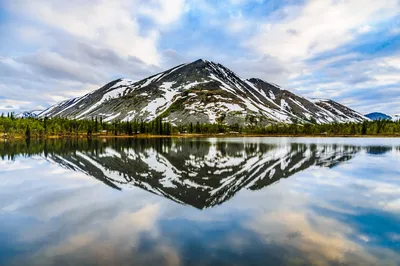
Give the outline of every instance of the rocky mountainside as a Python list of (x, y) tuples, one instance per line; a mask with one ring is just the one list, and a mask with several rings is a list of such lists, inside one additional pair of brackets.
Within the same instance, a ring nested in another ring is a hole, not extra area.
[(64, 117), (80, 119), (87, 119), (95, 117), (102, 117), (105, 122), (117, 119), (122, 121), (141, 120), (150, 121), (159, 116), (176, 125), (200, 122), (201, 123), (214, 123), (218, 121), (228, 124), (234, 123), (267, 125), (273, 123), (315, 122), (319, 123), (340, 122), (360, 122), (368, 118), (340, 104), (330, 100), (309, 100), (282, 89), (278, 86), (255, 78), (246, 80), (239, 77), (232, 71), (220, 64), (200, 59), (191, 63), (181, 65), (137, 82), (125, 79), (119, 79), (111, 82), (97, 90), (80, 97), (64, 101), (49, 108), (41, 113), (39, 117)]

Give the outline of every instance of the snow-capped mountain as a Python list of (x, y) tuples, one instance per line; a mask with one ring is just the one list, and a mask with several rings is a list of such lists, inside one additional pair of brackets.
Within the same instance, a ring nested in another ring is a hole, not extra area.
[(43, 112), (43, 110), (33, 110), (31, 111), (27, 111), (20, 113), (15, 116), (18, 118), (37, 118), (39, 114)]
[(175, 124), (187, 124), (191, 122), (214, 123), (218, 119), (224, 123), (229, 124), (239, 123), (244, 124), (256, 123), (263, 125), (279, 122), (285, 123), (302, 122), (315, 122), (319, 123), (340, 122), (359, 122), (368, 118), (340, 104), (330, 100), (309, 100), (282, 89), (278, 86), (255, 78), (244, 80), (227, 68), (220, 64), (200, 59), (191, 63), (183, 64), (158, 74), (137, 82), (125, 79), (119, 79), (111, 82), (99, 89), (83, 96), (65, 101), (50, 107), (41, 113), (40, 117), (53, 117), (57, 116), (80, 119), (86, 119), (94, 117), (102, 117), (105, 122), (115, 120), (129, 121), (135, 119), (149, 121), (159, 116)]
[(200, 209), (211, 207), (224, 203), (243, 189), (258, 190), (310, 167), (331, 167), (351, 159), (364, 148), (357, 146), (342, 146), (327, 144), (280, 144), (232, 142), (200, 141), (194, 141), (163, 139), (128, 139), (112, 143), (97, 142), (92, 144), (91, 148), (86, 145), (84, 149), (76, 150), (78, 146), (76, 142), (73, 150), (48, 153), (47, 159), (71, 170), (82, 172), (99, 180), (111, 187), (117, 189), (130, 189), (136, 187), (140, 188), (182, 204), (190, 205)]

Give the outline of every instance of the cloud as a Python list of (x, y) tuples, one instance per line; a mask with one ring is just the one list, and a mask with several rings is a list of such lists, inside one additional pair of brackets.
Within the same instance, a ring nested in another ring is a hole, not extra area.
[(346, 255), (351, 254), (355, 254), (367, 265), (372, 264), (374, 257), (366, 255), (361, 246), (348, 239), (347, 235), (351, 233), (351, 228), (333, 219), (313, 214), (306, 214), (301, 212), (281, 211), (282, 212), (267, 213), (256, 216), (254, 220), (248, 221), (245, 226), (261, 235), (265, 236), (267, 242), (271, 242), (278, 243), (285, 246), (294, 247), (300, 251), (313, 265), (329, 265), (326, 261), (345, 261)]
[(98, 69), (88, 67), (88, 65), (83, 64), (79, 62), (72, 60), (66, 57), (62, 57), (60, 54), (52, 52), (41, 52), (28, 56), (20, 58), (19, 59), (20, 62), (31, 67), (31, 70), (36, 71), (40, 74), (42, 74), (45, 76), (49, 76), (55, 79), (61, 80), (65, 79), (91, 83), (101, 83), (99, 82), (105, 79), (105, 78)]
[[(219, 62), (232, 69), (244, 78), (257, 77), (276, 83), (307, 97), (325, 97), (346, 103), (362, 112), (368, 111), (372, 105), (375, 111), (390, 112), (400, 112), (399, 101), (393, 94), (400, 91), (397, 81), (399, 77), (398, 22), (400, 8), (397, 0), (376, 1), (367, 5), (362, 0), (336, 1), (327, 0), (315, 1), (275, 1), (247, 0), (213, 1), (192, 0), (160, 1), (120, 0), (116, 1), (96, 0), (85, 3), (81, 1), (19, 0), (6, 0), (2, 5), (6, 15), (0, 29), (5, 41), (0, 44), (0, 81), (1, 95), (10, 99), (34, 102), (36, 106), (46, 106), (73, 96), (78, 96), (100, 87), (111, 80), (122, 77), (138, 80), (179, 64), (202, 58)], [(379, 91), (379, 97), (366, 97), (370, 92)], [(27, 104), (19, 108), (29, 108)]]
[(299, 93), (308, 97), (325, 98), (332, 98), (361, 112), (366, 113), (373, 111), (381, 111), (391, 113), (399, 109), (400, 93), (400, 69), (396, 63), (400, 55), (395, 54), (390, 56), (365, 57), (357, 53), (349, 53), (324, 59), (310, 61), (305, 69), (306, 73), (313, 73), (308, 75), (299, 75), (297, 80), (295, 79), (291, 81), (291, 88), (295, 88)]
[(168, 49), (163, 51), (163, 57), (165, 61), (163, 63), (167, 68), (171, 67), (171, 68), (178, 65), (189, 62), (189, 59), (176, 51), (171, 49)]
[(0, 113), (4, 113), (18, 111), (20, 112), (26, 109), (24, 108), (28, 106), (32, 107), (32, 109), (36, 109), (34, 108), (36, 104), (32, 102), (26, 101), (16, 100), (4, 98), (0, 98)]
[(148, 16), (157, 23), (161, 25), (167, 25), (176, 22), (181, 16), (185, 10), (185, 0), (171, 0), (167, 1), (163, 0), (150, 0), (144, 7), (140, 12), (140, 13)]
[[(8, 97), (17, 99), (23, 96), (35, 101), (41, 105), (53, 104), (57, 101), (73, 96), (75, 97), (97, 88), (114, 79), (124, 77), (135, 79), (141, 79), (163, 70), (164, 64), (170, 65), (168, 56), (164, 57), (163, 51), (158, 49), (159, 36), (162, 31), (168, 31), (170, 25), (176, 23), (183, 12), (185, 1), (153, 1), (149, 2), (124, 0), (118, 1), (107, 1), (99, 0), (89, 3), (83, 3), (79, 1), (59, 2), (55, 3), (45, 0), (34, 1), (19, 0), (17, 1), (7, 1), (4, 5), (14, 16), (15, 24), (8, 23), (8, 27), (15, 29), (11, 35), (26, 47), (32, 47), (31, 51), (11, 56), (0, 57), (0, 85), (5, 89), (1, 92)], [(141, 23), (142, 20), (150, 22), (146, 24)], [(31, 23), (27, 24), (28, 19)]]
[[(389, 98), (381, 86), (389, 86), (396, 93), (400, 93), (400, 88), (397, 81), (400, 77), (400, 71), (396, 64), (388, 65), (390, 61), (396, 62), (396, 51), (394, 47), (396, 40), (387, 33), (388, 21), (395, 19), (400, 9), (399, 1), (387, 0), (365, 6), (362, 1), (355, 0), (349, 1), (335, 1), (323, 0), (321, 1), (308, 1), (285, 6), (277, 9), (263, 18), (257, 18), (261, 23), (253, 23), (247, 30), (253, 29), (254, 35), (241, 41), (242, 45), (261, 56), (270, 55), (275, 59), (274, 66), (280, 66), (289, 77), (281, 80), (281, 85), (307, 97), (331, 98), (343, 103), (350, 103), (350, 107), (355, 108), (362, 112), (370, 110), (367, 100), (374, 101), (377, 110), (389, 112), (394, 111), (381, 103), (387, 102), (398, 111), (398, 97)], [(376, 98), (367, 96), (373, 89), (382, 97)]]
[(99, 43), (111, 49), (122, 56), (135, 56), (147, 63), (156, 64), (160, 61), (156, 46), (158, 38), (158, 33), (154, 28), (142, 33), (136, 18), (138, 10), (140, 10), (140, 3), (135, 1), (112, 1), (96, 0), (95, 2), (83, 3), (80, 1), (74, 1), (50, 3), (48, 0), (31, 1), (22, 0), (9, 2), (9, 8), (15, 12), (21, 13), (33, 19), (39, 23), (43, 23), (48, 27), (71, 35), (89, 42)]
[(278, 59), (269, 55), (265, 55), (258, 59), (240, 59), (229, 62), (227, 60), (226, 64), (228, 65), (235, 71), (241, 75), (246, 78), (260, 78), (278, 84), (285, 84), (289, 78), (290, 74), (288, 70)]
[(0, 161), (1, 170), (2, 174), (3, 172), (16, 171), (25, 169), (29, 169), (33, 167), (30, 165), (23, 164), (21, 161), (6, 161), (2, 160), (4, 161)]
[(290, 6), (276, 12), (283, 12), (283, 17), (276, 21), (274, 17), (278, 14), (273, 14), (270, 19), (261, 24), (252, 38), (248, 41), (244, 41), (244, 45), (248, 46), (261, 54), (271, 54), (284, 61), (308, 58), (319, 53), (333, 49), (353, 40), (356, 38), (356, 34), (355, 29), (366, 27), (370, 23), (378, 23), (396, 16), (400, 10), (398, 1), (394, 0), (388, 0), (375, 2), (370, 5), (365, 5), (363, 1), (358, 0), (346, 1), (338, 1), (322, 0), (320, 1), (309, 1), (303, 6)]

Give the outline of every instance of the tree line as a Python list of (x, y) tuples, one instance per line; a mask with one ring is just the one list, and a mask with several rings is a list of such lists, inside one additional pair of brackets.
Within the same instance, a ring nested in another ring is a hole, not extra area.
[(102, 118), (95, 118), (87, 120), (82, 120), (62, 118), (16, 118), (11, 114), (6, 115), (0, 115), (0, 133), (10, 138), (18, 136), (24, 136), (27, 138), (39, 138), (49, 136), (73, 136), (86, 135), (90, 137), (98, 135), (108, 135), (112, 136), (125, 135), (131, 136), (139, 134), (162, 135), (181, 134), (185, 133), (200, 134), (251, 134), (274, 135), (353, 135), (396, 135), (400, 134), (400, 121), (396, 122), (387, 120), (369, 121), (365, 121), (361, 123), (342, 123), (320, 124), (307, 123), (305, 124), (272, 124), (268, 126), (246, 125), (241, 125), (237, 123), (232, 125), (227, 125), (218, 120), (217, 123), (190, 123), (186, 125), (181, 125), (175, 126), (159, 117), (149, 122), (141, 120), (104, 122)]
[(95, 118), (87, 120), (82, 120), (62, 118), (22, 118), (17, 118), (11, 114), (6, 115), (2, 114), (0, 117), (0, 133), (4, 134), (9, 137), (26, 136), (27, 138), (36, 137), (36, 138), (50, 136), (76, 136), (84, 134), (90, 137), (97, 134), (118, 136), (119, 135), (151, 134), (154, 135), (170, 135), (172, 132), (172, 127), (171, 123), (163, 121), (161, 118), (157, 118), (149, 122), (135, 120), (133, 121), (122, 121), (104, 122), (102, 118)]

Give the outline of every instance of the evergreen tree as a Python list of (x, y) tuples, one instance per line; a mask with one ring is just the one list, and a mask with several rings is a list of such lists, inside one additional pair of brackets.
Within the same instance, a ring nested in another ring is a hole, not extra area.
[(47, 115), (44, 119), (44, 134), (47, 135)]
[(95, 128), (94, 129), (95, 133), (98, 133), (99, 129), (98, 128), (98, 120), (96, 116), (95, 121)]
[(158, 119), (159, 126), (159, 130), (157, 134), (162, 135), (163, 133), (163, 126), (162, 119), (160, 116)]
[(356, 128), (355, 124), (352, 124), (351, 127), (350, 134), (352, 135), (356, 135), (357, 131), (356, 133)]
[(92, 128), (90, 124), (87, 130), (87, 137), (92, 137)]
[(29, 125), (27, 125), (25, 132), (25, 137), (28, 139), (30, 139), (31, 135), (31, 133)]
[(361, 134), (364, 135), (368, 134), (367, 133), (367, 123), (365, 120), (362, 124), (362, 130)]
[(138, 127), (136, 119), (133, 124), (133, 134), (135, 134), (136, 136), (138, 129)]

